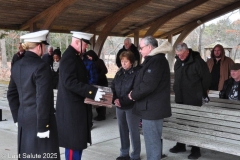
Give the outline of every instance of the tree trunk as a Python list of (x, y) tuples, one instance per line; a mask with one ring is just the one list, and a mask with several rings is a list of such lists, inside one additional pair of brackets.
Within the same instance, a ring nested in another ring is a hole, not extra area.
[(66, 49), (69, 45), (68, 40), (68, 36), (66, 36)]
[(0, 40), (1, 46), (2, 60), (2, 61), (1, 65), (2, 63), (1, 68), (8, 68), (7, 63), (6, 51), (5, 40), (6, 39), (2, 39)]
[[(200, 26), (200, 30), (198, 42), (198, 49), (199, 53), (201, 53), (202, 43), (202, 36), (205, 28), (205, 24), (203, 24), (201, 28)], [(206, 57), (204, 57), (202, 58), (206, 59)], [(203, 56), (205, 56), (204, 53)]]

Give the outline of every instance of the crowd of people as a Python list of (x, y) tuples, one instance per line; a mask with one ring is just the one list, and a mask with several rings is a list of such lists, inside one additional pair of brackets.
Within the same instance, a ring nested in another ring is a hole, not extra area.
[[(103, 60), (92, 50), (86, 51), (90, 44), (90, 40), (93, 34), (80, 32), (72, 32), (72, 41), (62, 55), (60, 48), (53, 49), (47, 42), (48, 29), (27, 34), (20, 37), (24, 42), (19, 43), (19, 52), (14, 55), (12, 61), (11, 76), (7, 96), (13, 119), (18, 129), (18, 155), (25, 153), (32, 154), (54, 153), (52, 159), (60, 159), (59, 146), (65, 148), (65, 160), (81, 159), (83, 150), (87, 148), (87, 144), (91, 142), (91, 129), (93, 125), (92, 119), (99, 121), (106, 120), (106, 107), (96, 107), (97, 116), (92, 118), (92, 106), (83, 102), (86, 97), (99, 102), (105, 92), (94, 85), (108, 87), (107, 75), (108, 71)], [(139, 124), (142, 128), (146, 149), (147, 160), (160, 160), (162, 156), (162, 137), (163, 119), (171, 116), (170, 91), (170, 70), (166, 55), (175, 51), (174, 78), (173, 90), (175, 95), (175, 102), (181, 104), (201, 106), (205, 103), (209, 102), (208, 91), (213, 90), (219, 91), (219, 98), (234, 100), (240, 100), (239, 90), (240, 74), (240, 65), (225, 55), (224, 48), (219, 44), (214, 47), (211, 53), (211, 58), (206, 62), (201, 58), (200, 53), (188, 48), (187, 43), (180, 42), (174, 49), (169, 42), (165, 41), (159, 46), (157, 40), (150, 35), (141, 39), (138, 50), (129, 37), (125, 39), (123, 48), (119, 50), (116, 59), (116, 64), (119, 68), (111, 84), (113, 95), (112, 103), (116, 108), (116, 114), (120, 137), (120, 153), (116, 160), (141, 160), (141, 145), (139, 129)], [(186, 144), (178, 143), (168, 151), (173, 153), (186, 152)], [(187, 159), (198, 159), (201, 155), (200, 148), (192, 145), (191, 153)], [(58, 89), (56, 111), (53, 106), (53, 89)], [(48, 44), (47, 53), (43, 53)], [(130, 143), (132, 147), (130, 154)]]

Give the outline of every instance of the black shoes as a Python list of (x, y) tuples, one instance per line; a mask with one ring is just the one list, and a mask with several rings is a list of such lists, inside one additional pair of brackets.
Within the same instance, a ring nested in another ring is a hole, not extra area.
[(201, 155), (200, 151), (194, 151), (196, 152), (192, 152), (188, 157), (188, 159), (197, 159), (202, 156)]
[(126, 157), (122, 156), (119, 156), (119, 158), (118, 156), (116, 160), (131, 160), (129, 156), (124, 156)]
[(176, 145), (168, 151), (172, 152), (170, 153), (174, 153), (185, 152), (186, 151), (186, 147), (184, 145), (184, 147), (177, 145)]
[(94, 120), (99, 121), (105, 120), (106, 118), (107, 117), (102, 117), (96, 116), (94, 119)]

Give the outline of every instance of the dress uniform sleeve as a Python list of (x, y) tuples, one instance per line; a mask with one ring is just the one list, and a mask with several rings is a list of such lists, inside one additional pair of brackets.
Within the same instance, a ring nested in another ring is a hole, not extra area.
[(19, 100), (19, 96), (16, 84), (12, 77), (11, 76), (10, 82), (8, 88), (7, 94), (7, 98), (9, 103), (10, 108), (14, 122), (14, 123), (18, 122), (18, 111), (20, 104)]
[[(93, 86), (87, 84), (87, 83), (88, 82), (84, 83), (78, 80), (77, 74), (76, 71), (77, 66), (76, 61), (75, 59), (79, 57), (65, 56), (67, 57), (62, 56), (64, 57), (61, 60), (60, 71), (59, 75), (63, 85), (64, 85), (65, 88), (83, 97), (94, 99), (97, 91), (97, 88)], [(84, 68), (84, 62), (82, 67)], [(84, 76), (83, 74), (82, 76)]]
[(35, 73), (36, 93), (37, 114), (37, 124), (38, 132), (44, 132), (48, 130), (49, 130), (50, 123), (49, 125), (51, 113), (51, 108), (53, 108), (53, 96), (52, 77), (51, 70), (48, 64), (44, 63), (42, 63), (38, 68)]

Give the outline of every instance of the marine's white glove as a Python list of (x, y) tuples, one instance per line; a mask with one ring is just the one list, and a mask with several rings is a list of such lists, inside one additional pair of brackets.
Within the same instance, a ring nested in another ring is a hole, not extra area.
[(15, 124), (18, 128), (18, 122), (17, 122)]
[(50, 131), (49, 130), (45, 132), (38, 132), (37, 135), (39, 138), (49, 138)]
[(102, 97), (102, 96), (106, 94), (102, 89), (98, 89), (96, 95), (94, 99), (96, 101), (100, 101)]

